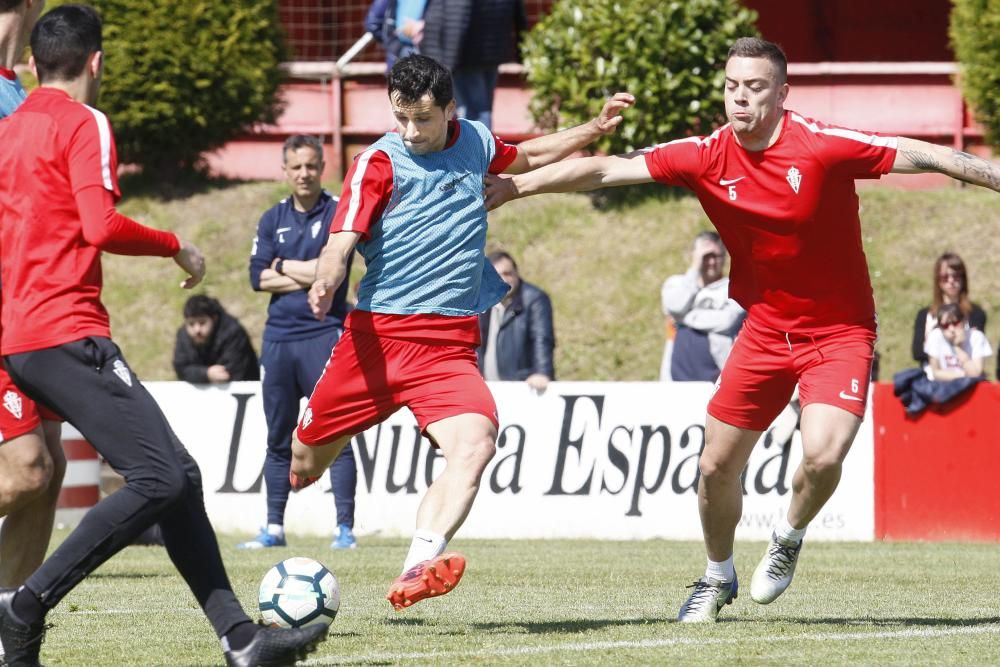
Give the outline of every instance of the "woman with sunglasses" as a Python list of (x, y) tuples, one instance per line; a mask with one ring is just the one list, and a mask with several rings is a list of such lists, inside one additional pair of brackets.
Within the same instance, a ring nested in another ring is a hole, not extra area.
[(960, 256), (947, 251), (935, 260), (933, 276), (933, 297), (931, 305), (920, 310), (917, 314), (914, 324), (912, 348), (913, 359), (925, 367), (929, 364), (928, 352), (926, 348), (931, 334), (938, 326), (941, 308), (948, 304), (954, 304), (958, 306), (963, 317), (970, 327), (985, 332), (987, 317), (985, 311), (978, 305), (970, 301), (968, 294), (968, 281), (966, 267)]
[(934, 380), (950, 380), (966, 377), (981, 377), (984, 372), (984, 360), (992, 355), (992, 349), (983, 331), (970, 327), (958, 303), (949, 303), (942, 306), (938, 312), (939, 325), (928, 336), (926, 347), (929, 359), (930, 378)]

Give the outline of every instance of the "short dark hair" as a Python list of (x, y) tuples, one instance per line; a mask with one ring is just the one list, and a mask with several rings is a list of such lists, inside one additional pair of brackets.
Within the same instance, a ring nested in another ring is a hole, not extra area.
[(436, 105), (444, 109), (450, 103), (454, 96), (452, 78), (448, 69), (436, 61), (426, 56), (418, 54), (399, 59), (390, 70), (388, 78), (388, 93), (397, 92), (402, 101), (411, 103), (420, 100), (425, 94), (430, 93)]
[(304, 147), (309, 147), (315, 150), (321, 162), (323, 161), (323, 145), (321, 140), (317, 137), (310, 135), (297, 134), (288, 137), (284, 143), (282, 153), (283, 162), (287, 162), (287, 152), (297, 150)]
[(74, 79), (83, 72), (91, 55), (102, 49), (102, 22), (96, 10), (86, 5), (70, 4), (55, 8), (40, 19), (32, 31), (30, 42), (40, 84), (49, 81), (66, 81)]
[(962, 310), (958, 303), (948, 303), (942, 305), (939, 309), (937, 315), (939, 326), (952, 322), (964, 322), (966, 319), (966, 315)]
[(516, 271), (518, 269), (517, 264), (513, 257), (505, 251), (499, 250), (488, 253), (487, 258), (492, 264), (505, 259), (511, 262), (511, 263)]
[(0, 13), (3, 13), (11, 11), (20, 6), (25, 0), (0, 0)]
[(707, 230), (699, 233), (694, 239), (693, 246), (697, 245), (698, 241), (702, 241), (706, 240), (714, 243), (720, 246), (724, 255), (726, 255), (727, 251), (725, 245), (720, 236), (716, 231)]
[(206, 316), (216, 320), (224, 310), (217, 299), (203, 295), (192, 295), (186, 302), (183, 309), (183, 318), (202, 317)]
[(763, 58), (771, 62), (775, 69), (781, 83), (785, 82), (787, 78), (787, 59), (781, 47), (775, 43), (754, 37), (743, 37), (736, 40), (731, 47), (727, 56), (727, 63), (732, 57)]

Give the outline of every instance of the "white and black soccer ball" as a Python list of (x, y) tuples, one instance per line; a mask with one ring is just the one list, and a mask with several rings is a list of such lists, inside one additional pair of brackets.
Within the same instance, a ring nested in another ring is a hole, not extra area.
[(340, 607), (340, 595), (339, 584), (333, 573), (320, 562), (306, 557), (293, 557), (277, 563), (264, 575), (259, 588), (259, 607), (264, 623), (276, 627), (297, 628), (313, 624), (331, 624)]

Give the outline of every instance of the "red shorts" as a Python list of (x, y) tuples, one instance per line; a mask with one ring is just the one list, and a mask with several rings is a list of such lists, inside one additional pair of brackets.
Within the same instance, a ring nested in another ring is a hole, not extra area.
[(748, 319), (744, 324), (722, 371), (713, 396), (708, 405), (708, 413), (723, 422), (741, 428), (758, 431), (766, 430), (788, 402), (797, 382), (799, 386), (799, 402), (804, 407), (811, 403), (821, 403), (838, 407), (863, 418), (867, 400), (876, 333), (874, 320), (870, 325), (846, 325), (808, 334), (785, 333), (753, 323)]
[(355, 435), (379, 423), (405, 405), (413, 412), (421, 432), (426, 434), (426, 426), (442, 419), (468, 413), (482, 414), (498, 426), (495, 401), (479, 372), (475, 349), (467, 344), (423, 342), (384, 337), (349, 327), (334, 348), (323, 374), (317, 383), (296, 433), (300, 442), (307, 445), (323, 445), (348, 435)]
[(0, 363), (0, 400), (3, 404), (0, 408), (0, 443), (8, 441), (30, 432), (40, 425), (40, 419), (56, 421), (62, 421), (61, 417), (44, 407), (37, 404), (21, 392)]

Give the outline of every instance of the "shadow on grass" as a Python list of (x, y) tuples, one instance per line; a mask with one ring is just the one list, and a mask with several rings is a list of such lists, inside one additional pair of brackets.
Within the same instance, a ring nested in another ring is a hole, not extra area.
[(178, 576), (175, 572), (153, 573), (146, 572), (126, 573), (119, 573), (111, 572), (103, 573), (99, 571), (87, 575), (87, 579), (110, 579), (135, 580), (146, 579), (173, 578)]
[(390, 616), (385, 619), (385, 621), (388, 625), (420, 627), (427, 625), (428, 623), (426, 619), (418, 617), (412, 617)]
[(939, 627), (970, 627), (990, 625), (1000, 625), (1000, 617), (950, 618), (918, 617), (875, 618), (871, 617), (848, 618), (844, 617), (802, 618), (784, 617), (777, 617), (766, 619), (733, 619), (745, 623), (784, 623), (807, 626), (818, 625), (839, 625), (852, 628), (862, 628), (869, 627), (874, 628)]
[(243, 180), (212, 176), (199, 171), (171, 172), (161, 172), (150, 169), (146, 171), (126, 173), (120, 177), (120, 188), (126, 200), (131, 197), (145, 197), (164, 202), (180, 199), (237, 186), (251, 182)]
[(664, 624), (674, 619), (657, 618), (611, 619), (583, 619), (529, 622), (518, 621), (483, 623), (474, 623), (469, 626), (482, 631), (498, 631), (518, 630), (530, 634), (564, 633), (569, 634), (614, 627), (640, 626), (645, 625)]

